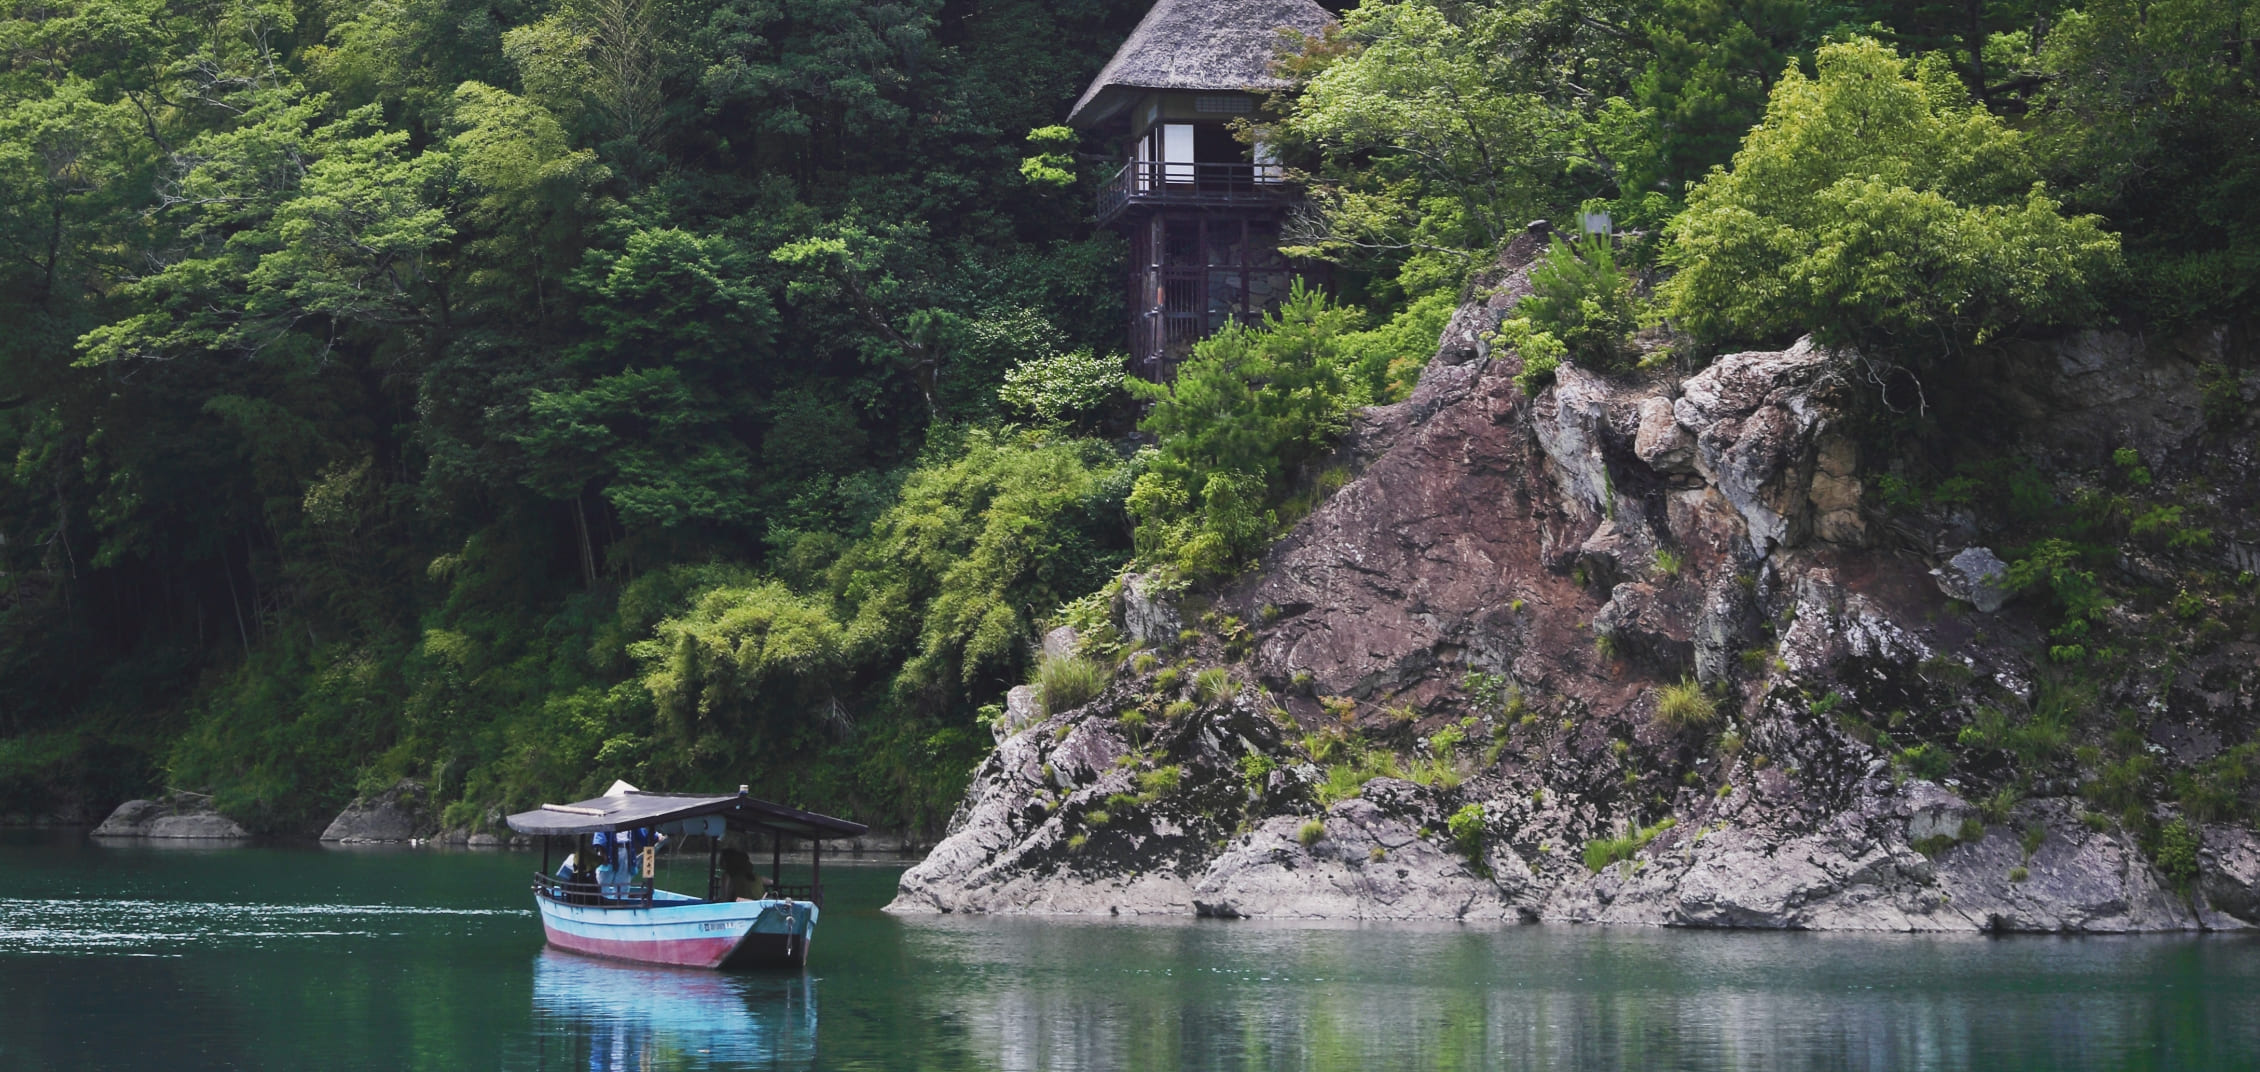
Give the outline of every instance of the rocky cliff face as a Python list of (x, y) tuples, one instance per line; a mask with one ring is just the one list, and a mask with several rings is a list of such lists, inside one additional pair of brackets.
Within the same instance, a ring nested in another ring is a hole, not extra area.
[[(1817, 929), (2118, 931), (2240, 927), (2259, 920), (2260, 842), (2234, 806), (2185, 813), (2162, 787), (2233, 760), (2259, 718), (2260, 648), (2240, 625), (2209, 629), (2125, 603), (2108, 624), (2132, 652), (2100, 670), (2050, 663), (2045, 608), (2010, 595), (1986, 520), (1943, 495), (1886, 509), (1852, 417), (1865, 366), (1811, 345), (1725, 356), (1691, 377), (1604, 378), (1568, 366), (1534, 399), (1515, 388), (1516, 360), (1484, 342), (1520, 294), (1538, 239), (1513, 243), (1487, 287), (1455, 319), (1411, 400), (1362, 414), (1341, 455), (1357, 475), (1272, 549), (1259, 572), (1213, 600), (1171, 599), (1142, 578), (1126, 586), (1118, 625), (1161, 650), (1129, 652), (1108, 691), (1084, 708), (1017, 726), (980, 770), (947, 839), (903, 880), (895, 911), (1190, 913), (1225, 916), (1548, 920)], [(1994, 358), (2008, 425), (2066, 493), (2118, 443), (2165, 462), (2203, 433), (2199, 389), (2260, 396), (2260, 380), (2219, 372), (2220, 336), (2153, 346), (2095, 334)], [(2251, 544), (2252, 468), (2230, 456), (2200, 492), (2227, 523), (2181, 549), (2183, 569), (2232, 573)], [(2066, 385), (2111, 369), (2109, 402)], [(2124, 559), (2131, 576), (2175, 567), (2138, 549)], [(2075, 747), (2107, 736), (2119, 751)]]

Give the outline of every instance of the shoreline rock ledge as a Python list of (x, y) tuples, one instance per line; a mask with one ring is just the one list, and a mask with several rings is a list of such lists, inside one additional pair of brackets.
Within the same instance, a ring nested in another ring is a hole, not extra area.
[(439, 825), (429, 806), (429, 794), (424, 784), (404, 778), (379, 794), (355, 798), (324, 830), (319, 840), (326, 843), (349, 844), (378, 844), (407, 842), (432, 838), (439, 832)]
[(210, 795), (175, 791), (162, 798), (129, 800), (119, 806), (90, 833), (91, 837), (199, 840), (249, 840), (252, 835), (243, 826), (214, 809)]

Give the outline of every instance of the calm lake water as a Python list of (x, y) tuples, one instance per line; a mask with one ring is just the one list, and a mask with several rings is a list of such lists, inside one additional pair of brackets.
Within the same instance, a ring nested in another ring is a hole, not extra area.
[(880, 914), (900, 867), (826, 865), (827, 906), (805, 974), (732, 974), (640, 969), (545, 952), (525, 884), (539, 857), (457, 851), (109, 847), (67, 836), (14, 832), (0, 836), (0, 1069), (431, 1069), (624, 1070), (789, 1069), (2023, 1069), (2260, 1068), (2260, 941), (2237, 937), (2112, 939), (1855, 937), (1533, 927), (1296, 926), (1192, 920), (1165, 923), (893, 918)]

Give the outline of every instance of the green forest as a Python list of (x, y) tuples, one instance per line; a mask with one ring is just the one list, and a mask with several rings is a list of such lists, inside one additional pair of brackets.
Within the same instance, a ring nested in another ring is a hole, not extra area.
[[(1233, 576), (1334, 484), (1322, 463), (1355, 407), (1402, 398), (1476, 274), (1531, 220), (1607, 210), (1626, 241), (1556, 248), (1507, 336), (1532, 391), (1564, 360), (1603, 370), (1815, 335), (1872, 359), (1881, 432), (1918, 455), (1951, 424), (1961, 359), (2018, 335), (2109, 323), (2158, 330), (2241, 317), (2260, 258), (2260, 50), (2243, 0), (1365, 0), (1324, 38), (1281, 40), (1277, 69), (1296, 83), (1253, 122), (1310, 186), (1295, 252), (1333, 266), (1334, 294), (1299, 293), (1269, 324), (1212, 338), (1168, 388), (1123, 379), (1123, 243), (1092, 225), (1091, 198), (1119, 147), (1056, 126), (1147, 5), (1139, 0), (6, 0), (0, 132), (0, 814), (90, 811), (166, 788), (201, 791), (259, 832), (311, 832), (354, 795), (412, 777), (433, 787), (449, 826), (493, 829), (503, 811), (629, 781), (682, 790), (755, 783), (759, 795), (919, 831), (943, 824), (1046, 626), (1089, 619), (1126, 568), (1205, 586)], [(2044, 578), (2077, 580), (2079, 548), (2068, 547)], [(2066, 581), (2064, 621), (2086, 613)]]

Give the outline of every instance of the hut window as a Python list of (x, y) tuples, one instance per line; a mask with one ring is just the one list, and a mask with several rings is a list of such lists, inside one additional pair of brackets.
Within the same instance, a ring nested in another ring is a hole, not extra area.
[(1277, 183), (1285, 181), (1285, 174), (1278, 155), (1276, 147), (1258, 139), (1252, 146), (1252, 158), (1254, 165), (1254, 180), (1259, 183)]
[(1164, 163), (1164, 180), (1168, 182), (1193, 182), (1196, 174), (1195, 129), (1193, 125), (1172, 123), (1161, 126), (1161, 159)]
[(1252, 110), (1252, 100), (1246, 96), (1234, 94), (1204, 94), (1196, 97), (1195, 104), (1195, 112), (1210, 114), (1249, 114)]

